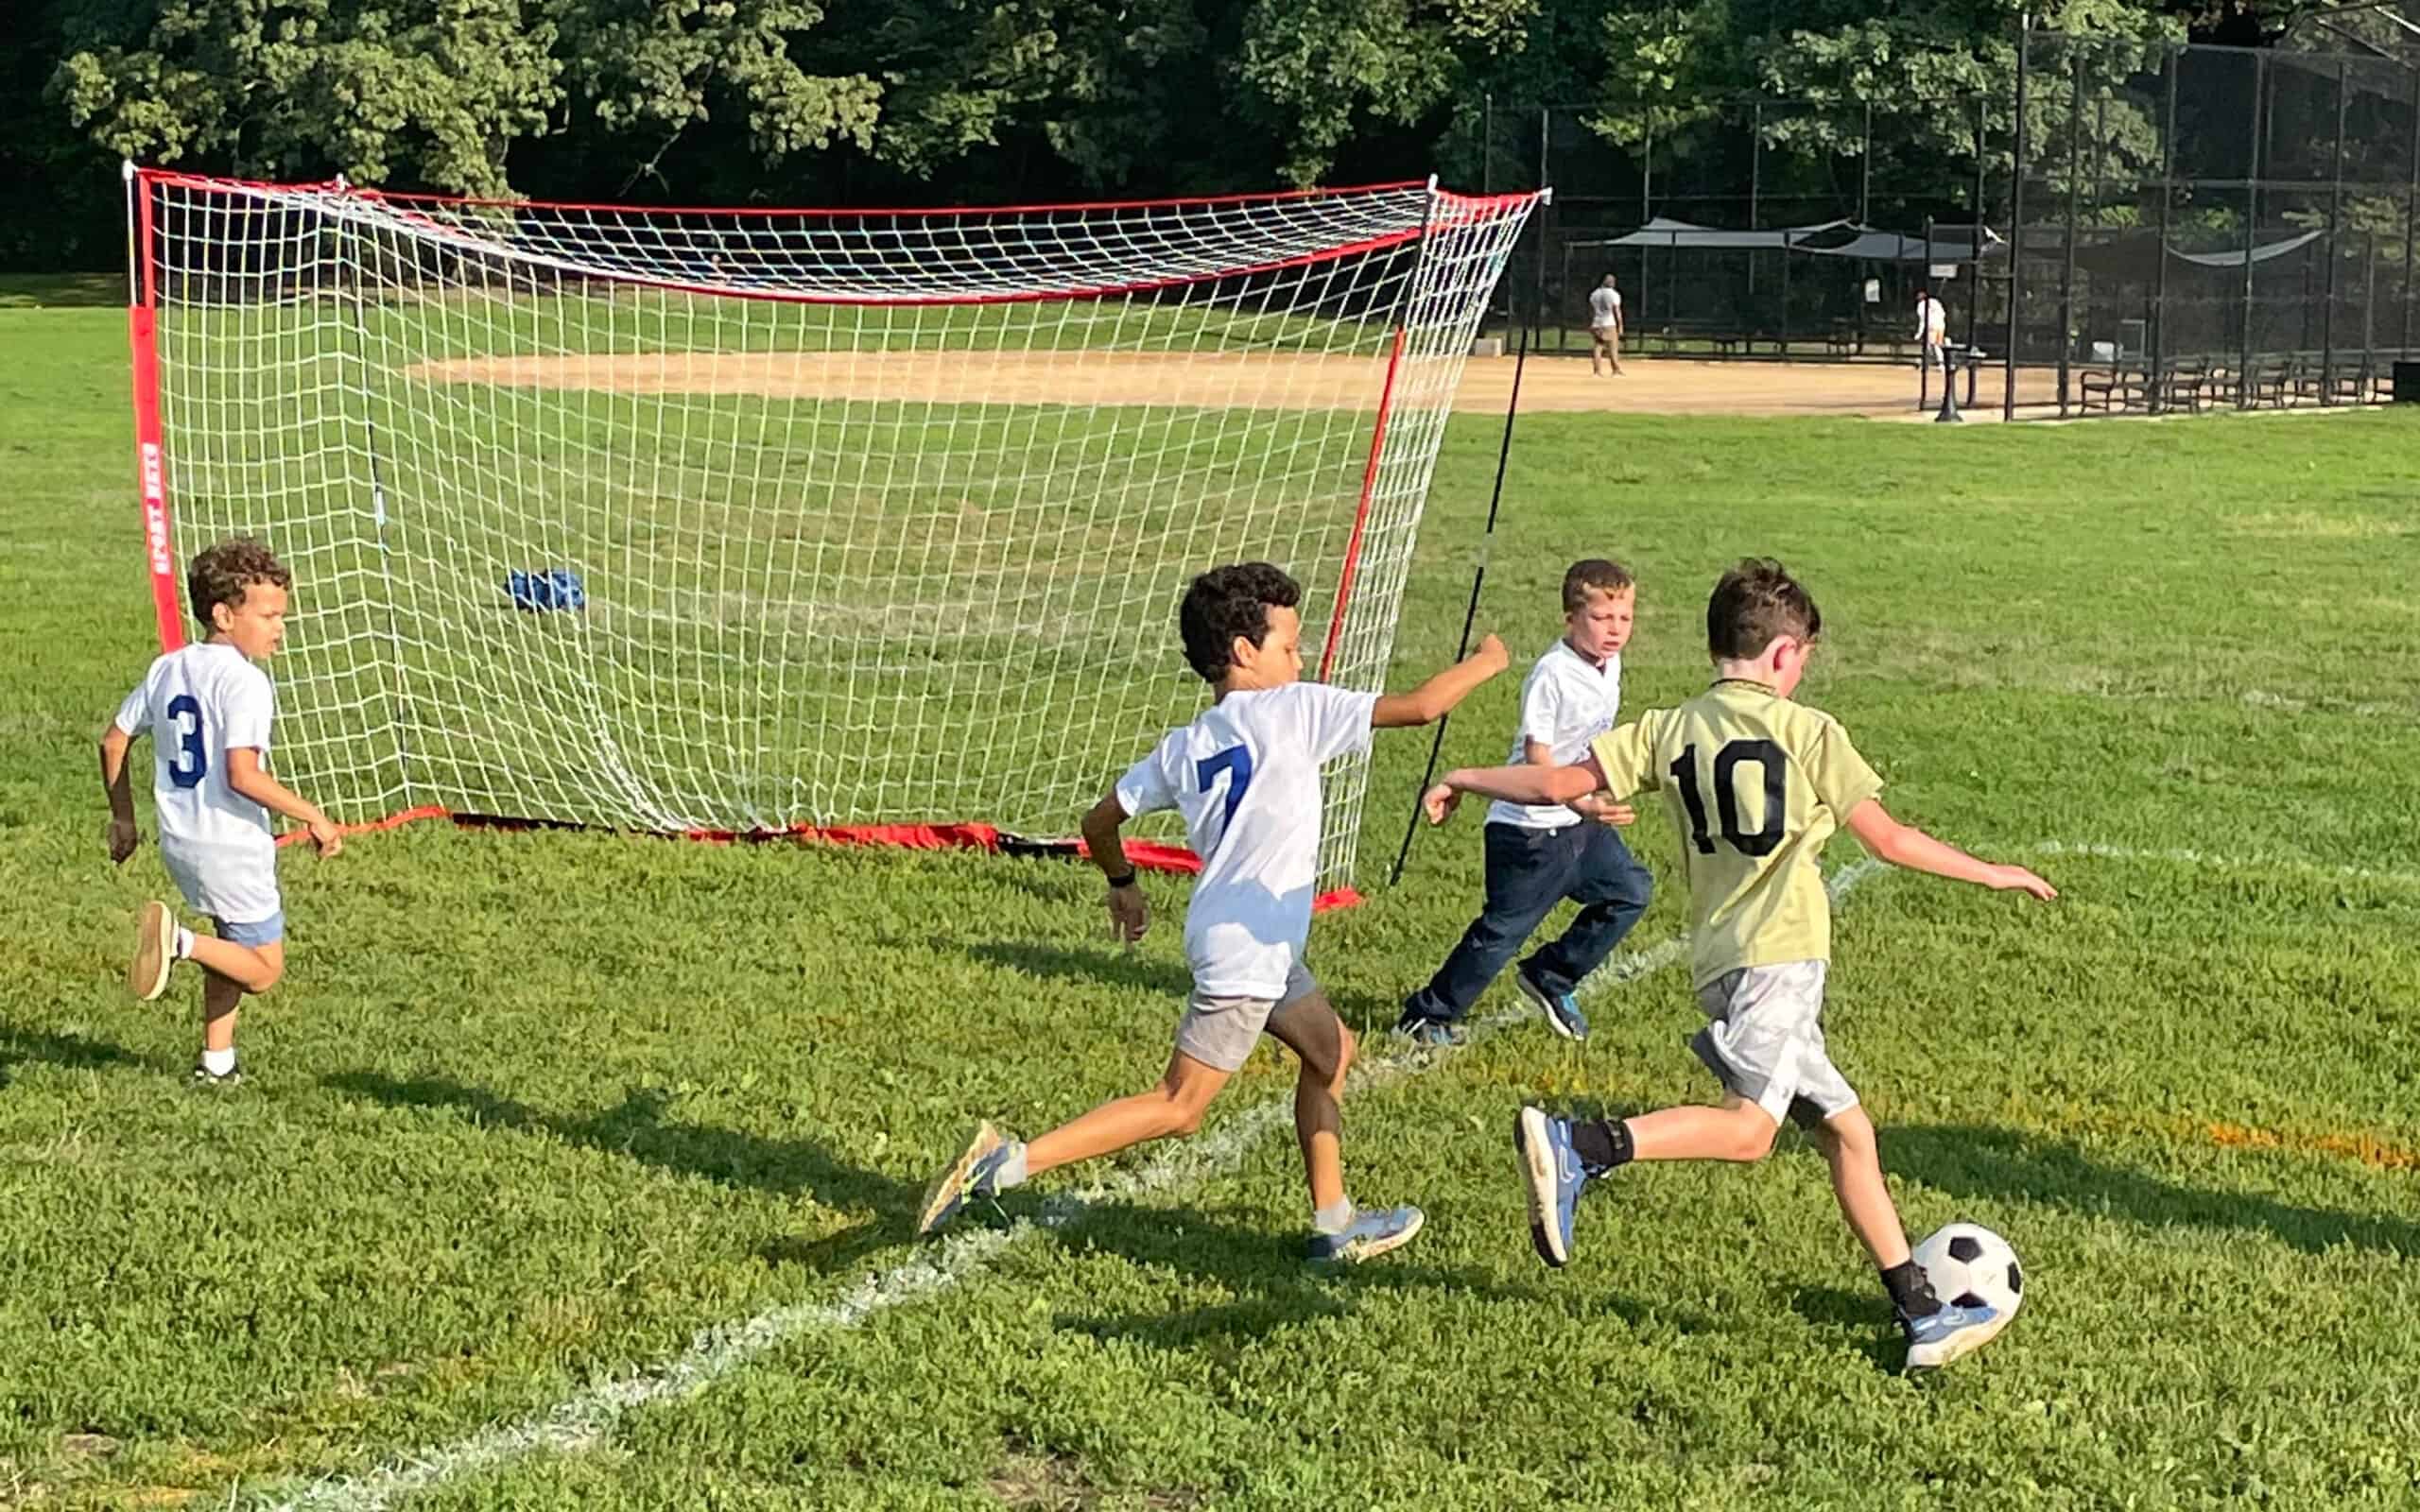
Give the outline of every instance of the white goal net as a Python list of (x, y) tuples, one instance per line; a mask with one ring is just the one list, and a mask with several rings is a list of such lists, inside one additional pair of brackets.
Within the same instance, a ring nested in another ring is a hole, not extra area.
[[(216, 538), (262, 538), (298, 575), (286, 653), (278, 662), (281, 774), (349, 823), (435, 812), (665, 832), (1063, 836), (1116, 773), (1203, 701), (1176, 638), (1175, 605), (1193, 574), (1231, 560), (1271, 559), (1303, 582), (1306, 676), (1370, 689), (1385, 675), (1431, 470), (1472, 335), (1535, 197), (1461, 198), (1422, 184), (1156, 203), (921, 212), (687, 210), (478, 202), (143, 171), (132, 179), (135, 391), (154, 587), (165, 644), (182, 636), (182, 561)], [(1367, 768), (1359, 758), (1330, 770), (1322, 885), (1349, 881)]]

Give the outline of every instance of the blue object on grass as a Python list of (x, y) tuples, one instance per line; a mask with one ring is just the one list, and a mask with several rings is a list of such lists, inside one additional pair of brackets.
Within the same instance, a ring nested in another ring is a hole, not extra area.
[(509, 573), (507, 582), (509, 595), (516, 608), (527, 610), (544, 610), (584, 608), (586, 601), (584, 584), (579, 574), (571, 568), (555, 568), (539, 572), (514, 570)]

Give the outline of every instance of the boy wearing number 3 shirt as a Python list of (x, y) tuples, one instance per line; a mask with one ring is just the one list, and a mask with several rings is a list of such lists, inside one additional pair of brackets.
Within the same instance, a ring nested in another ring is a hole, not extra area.
[(1873, 1126), (1827, 1053), (1820, 1022), (1830, 947), (1828, 899), (1817, 866), (1824, 844), (1842, 823), (1880, 861), (2048, 900), (2056, 892), (2028, 869), (1986, 864), (1891, 817), (1876, 799), (1882, 783), (1832, 717), (1790, 701), (1823, 624), (1810, 595), (1774, 560), (1746, 560), (1721, 577), (1707, 606), (1708, 644), (1718, 679), (1706, 694), (1597, 738), (1579, 765), (1455, 771), (1424, 798), (1432, 821), (1443, 822), (1464, 791), (1518, 803), (1569, 802), (1600, 790), (1617, 799), (1660, 788), (1669, 797), (1692, 900), (1693, 985), (1709, 1022), (1691, 1044), (1727, 1093), (1719, 1107), (1673, 1108), (1623, 1120), (1568, 1121), (1525, 1107), (1514, 1136), (1527, 1186), (1533, 1245), (1550, 1266), (1568, 1263), (1576, 1202), (1584, 1186), (1636, 1160), (1760, 1160), (1786, 1115), (1808, 1130), (1827, 1160), (1842, 1213), (1876, 1265), (1908, 1341), (1910, 1368), (1943, 1366), (1988, 1342), (2008, 1320), (1989, 1307), (1945, 1305), (1915, 1264), (1881, 1173)]
[(1194, 986), (1165, 1076), (1153, 1091), (1107, 1103), (1028, 1143), (1008, 1140), (984, 1122), (925, 1194), (918, 1231), (928, 1231), (955, 1216), (970, 1197), (990, 1197), (1048, 1169), (1198, 1129), (1205, 1108), (1266, 1033), (1300, 1057), (1294, 1114), (1314, 1211), (1313, 1260), (1357, 1263), (1406, 1244), (1424, 1222), (1418, 1208), (1357, 1211), (1346, 1194), (1340, 1160), (1339, 1104), (1356, 1041), (1303, 963), (1320, 850), (1322, 765), (1368, 747), (1372, 730), (1432, 724), (1508, 663), (1503, 645), (1491, 634), (1474, 655), (1407, 695), (1385, 696), (1301, 681), (1299, 585), (1275, 566), (1258, 562), (1218, 568), (1193, 580), (1179, 609), (1186, 661), (1217, 692), (1212, 708), (1167, 736), (1088, 813), (1081, 827), (1091, 856), (1108, 877), (1107, 906), (1114, 936), (1130, 942), (1144, 936), (1149, 913), (1121, 845), (1120, 826), (1132, 816), (1175, 808), (1202, 867), (1186, 913), (1185, 944)]
[(186, 575), (189, 608), (207, 638), (160, 656), (123, 703), (100, 742), (101, 773), (112, 814), (108, 836), (111, 859), (122, 865), (141, 841), (128, 776), (131, 741), (147, 733), (153, 738), (155, 807), (163, 862), (191, 908), (214, 920), (216, 938), (182, 928), (165, 903), (147, 901), (140, 912), (127, 985), (138, 999), (150, 1002), (164, 991), (175, 961), (190, 960), (203, 969), (204, 1046), (192, 1078), (198, 1087), (225, 1088), (240, 1082), (233, 1037), (242, 997), (268, 992), (282, 976), (285, 928), (268, 810), (305, 825), (323, 857), (340, 850), (340, 834), (323, 813), (272, 778), (267, 765), (274, 710), (273, 687), (258, 664), (281, 648), (291, 574), (266, 547), (248, 540), (233, 540), (213, 546), (195, 557)]

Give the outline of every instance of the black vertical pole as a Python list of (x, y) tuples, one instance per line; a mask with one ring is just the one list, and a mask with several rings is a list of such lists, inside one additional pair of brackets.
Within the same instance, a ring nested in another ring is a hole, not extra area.
[[(1548, 218), (1553, 209), (1550, 201), (1541, 208), (1536, 219), (1540, 240), (1536, 263), (1540, 287), (1531, 302), (1531, 321), (1539, 323), (1539, 343), (1543, 345), (1543, 323), (1546, 302), (1543, 283)], [(1542, 104), (1539, 109), (1538, 186), (1543, 189), (1549, 185), (1550, 106)], [(1559, 324), (1557, 352), (1564, 350), (1564, 335)]]
[(2060, 347), (2058, 364), (2058, 400), (2061, 417), (2068, 414), (2070, 388), (2070, 362), (2075, 336), (2074, 300), (2075, 252), (2081, 209), (2082, 150), (2081, 112), (2084, 74), (2083, 51), (2071, 37), (2071, 89), (2067, 130), (2071, 144), (2067, 163), (2067, 198), (2065, 234), (2065, 257), (2060, 298)]
[[(1751, 149), (1752, 153), (1752, 172), (1749, 209), (1749, 230), (1753, 232), (1759, 228), (1760, 172), (1761, 166), (1761, 101), (1752, 104)], [(1747, 288), (1753, 311), (1753, 297), (1755, 291), (1756, 252), (1752, 244), (1747, 253)], [(1754, 323), (1752, 313), (1748, 319), (1751, 326)]]
[(2027, 167), (2028, 126), (2027, 118), (2031, 23), (2030, 12), (2021, 13), (2016, 74), (2013, 146), (2010, 251), (2004, 362), (2003, 420), (2014, 421), (2016, 402), (2017, 354), (2022, 290), (2022, 256), (2024, 233), (2024, 189)]
[(2408, 359), (2412, 346), (2414, 228), (2415, 216), (2420, 215), (2420, 72), (2415, 72), (2413, 82), (2411, 139), (2410, 143), (2403, 260), (2402, 314), (2398, 350)]
[(1869, 99), (1864, 105), (1862, 140), (1860, 151), (1860, 181), (1858, 220), (1861, 228), (1870, 223), (1871, 159), (1873, 144), (1873, 107)]
[(2347, 103), (2349, 60), (2339, 58), (2338, 93), (2332, 167), (2332, 185), (2325, 251), (2326, 258), (2322, 325), (2322, 404), (2332, 404), (2334, 355), (2334, 321), (2341, 259), (2340, 237)]
[(1986, 102), (1979, 94), (1976, 102), (1974, 149), (1976, 161), (1971, 239), (1971, 257), (1967, 271), (1973, 281), (1969, 288), (1965, 343), (1968, 348), (1969, 382), (1973, 383), (1975, 359), (1972, 350), (1976, 344), (1980, 303), (1982, 298), (1986, 175), (1985, 145), (1987, 129)]
[(2241, 387), (2249, 369), (2253, 347), (2254, 281), (2254, 255), (2258, 216), (2260, 183), (2265, 172), (2266, 134), (2264, 117), (2268, 103), (2266, 53), (2254, 54), (2256, 96), (2251, 116), (2252, 134), (2252, 162), (2242, 249), (2243, 261), (2239, 316), (2240, 323), (2238, 375), (2239, 405), (2243, 398)]
[(1651, 117), (1646, 129), (1642, 164), (1641, 227), (1653, 218), (1652, 198), (1654, 134)]
[(1482, 110), (1481, 169), (1481, 195), (1485, 197), (1492, 195), (1493, 135), (1492, 123), (1492, 92), (1483, 94)]
[(2171, 44), (2166, 51), (2166, 92), (2161, 164), (2161, 198), (2156, 232), (2158, 243), (2155, 266), (2149, 360), (2145, 369), (2147, 407), (2156, 413), (2164, 408), (2163, 372), (2169, 355), (2168, 341), (2169, 319), (2168, 281), (2171, 249), (2169, 246), (2174, 185), (2176, 123), (2182, 48)]

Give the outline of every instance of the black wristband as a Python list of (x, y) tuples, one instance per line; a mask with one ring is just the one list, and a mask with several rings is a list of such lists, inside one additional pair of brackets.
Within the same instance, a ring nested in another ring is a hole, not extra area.
[(1120, 874), (1107, 877), (1107, 885), (1113, 890), (1135, 885), (1137, 874), (1132, 868)]

